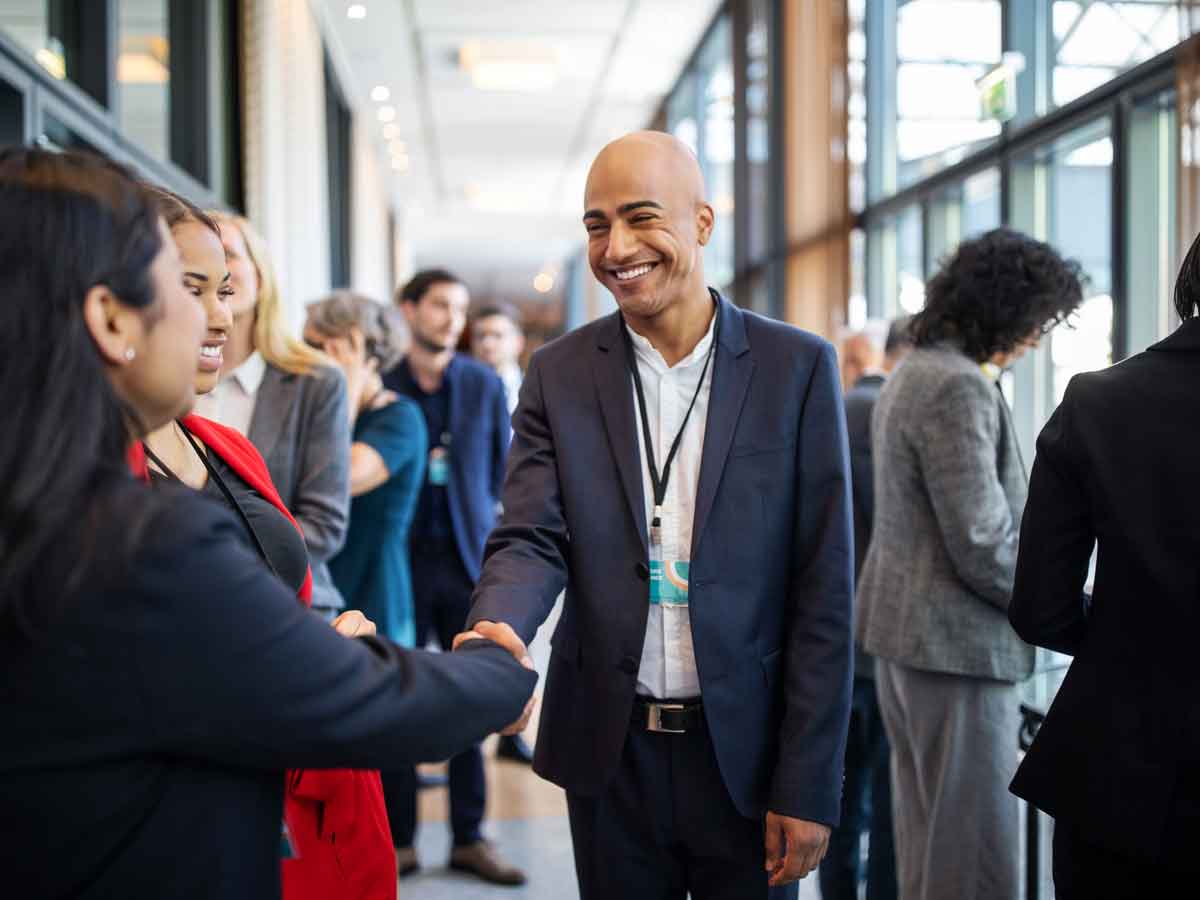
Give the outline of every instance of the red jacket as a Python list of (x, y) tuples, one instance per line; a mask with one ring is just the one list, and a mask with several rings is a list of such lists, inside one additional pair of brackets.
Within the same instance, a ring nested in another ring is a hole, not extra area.
[[(282, 862), (283, 900), (393, 900), (397, 894), (397, 869), (380, 777), (376, 770), (288, 770), (284, 814), (297, 857)], [(276, 491), (264, 461), (257, 449), (237, 431), (194, 414), (182, 419), (188, 430), (301, 530)], [(129, 452), (129, 463), (137, 477), (149, 478), (142, 443), (134, 443)], [(312, 579), (309, 570), (297, 596), (306, 605), (311, 605)]]

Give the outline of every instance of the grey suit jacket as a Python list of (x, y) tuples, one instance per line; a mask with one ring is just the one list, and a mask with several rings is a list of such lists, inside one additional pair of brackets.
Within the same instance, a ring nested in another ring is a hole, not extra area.
[(1019, 526), (1026, 495), (1026, 478), (1008, 408), (994, 383), (956, 347), (947, 344), (915, 350), (884, 385), (873, 418), (875, 516), (871, 543), (859, 582), (857, 635), (866, 652), (903, 665), (923, 670), (1017, 682), (1032, 674), (1035, 649), (1019, 639), (1008, 623), (1007, 612), (1014, 578)]
[(264, 457), (272, 480), (284, 503), (303, 529), (313, 576), (313, 605), (340, 608), (345, 605), (331, 578), (326, 563), (343, 545), (349, 522), (349, 462), (351, 438), (346, 387), (342, 371), (326, 366), (307, 376), (294, 375), (269, 364), (257, 395), (248, 437)]

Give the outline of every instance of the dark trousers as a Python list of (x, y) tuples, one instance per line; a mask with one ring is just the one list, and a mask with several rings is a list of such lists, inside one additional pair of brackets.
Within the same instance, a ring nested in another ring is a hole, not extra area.
[(796, 897), (796, 885), (769, 890), (766, 876), (763, 820), (743, 818), (732, 804), (720, 773), (706, 728), (684, 734), (648, 733), (633, 725), (627, 737), (617, 775), (598, 797), (583, 797), (568, 791), (567, 800), (581, 900), (682, 900), (690, 893), (692, 900), (785, 900)]
[(875, 684), (872, 679), (855, 677), (845, 763), (845, 777), (840, 826), (832, 830), (827, 855), (818, 869), (822, 900), (857, 900), (861, 869), (861, 837), (864, 832), (869, 833), (869, 853), (867, 869), (867, 900), (895, 900), (897, 892), (889, 763), (890, 750), (879, 707)]
[[(462, 631), (469, 613), (473, 585), (452, 542), (424, 544), (414, 542), (411, 555), (416, 637), (416, 647), (424, 647), (432, 633), (443, 649), (449, 650), (455, 635)], [(470, 844), (482, 839), (480, 828), (486, 806), (486, 782), (480, 746), (476, 745), (451, 758), (449, 762), (450, 821), (455, 847)], [(417, 821), (416, 791), (417, 787), (415, 768), (407, 767), (383, 772), (384, 795), (394, 844), (398, 847), (413, 846)]]
[[(1056, 822), (1053, 839), (1053, 874), (1056, 900), (1156, 900), (1162, 898), (1194, 896), (1200, 865), (1186, 868), (1170, 868), (1095, 845), (1079, 835), (1077, 829), (1064, 822)], [(1112, 824), (1115, 830), (1140, 827), (1136, 821)]]

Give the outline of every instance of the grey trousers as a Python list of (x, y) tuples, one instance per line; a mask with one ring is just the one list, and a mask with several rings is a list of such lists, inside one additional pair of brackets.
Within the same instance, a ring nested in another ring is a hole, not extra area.
[(880, 709), (892, 749), (893, 804), (899, 900), (1017, 900), (1020, 890), (1020, 828), (1018, 800), (1007, 791), (1018, 757), (1019, 688), (1006, 682), (921, 671), (878, 659), (876, 671)]

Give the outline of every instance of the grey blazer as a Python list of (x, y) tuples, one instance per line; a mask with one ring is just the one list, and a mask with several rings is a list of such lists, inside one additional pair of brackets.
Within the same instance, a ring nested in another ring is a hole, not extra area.
[(1026, 495), (1026, 478), (1008, 408), (994, 383), (956, 346), (946, 344), (915, 350), (884, 385), (873, 418), (875, 511), (872, 538), (859, 582), (857, 637), (868, 653), (916, 669), (1017, 682), (1032, 674), (1035, 649), (1019, 639), (1008, 623), (1007, 612), (1014, 578), (1019, 526)]
[(265, 459), (271, 478), (284, 503), (303, 529), (313, 576), (313, 605), (340, 608), (345, 604), (331, 579), (326, 562), (341, 549), (348, 529), (349, 513), (349, 465), (351, 438), (346, 387), (342, 371), (326, 366), (307, 376), (294, 375), (269, 364), (256, 396), (248, 437)]

